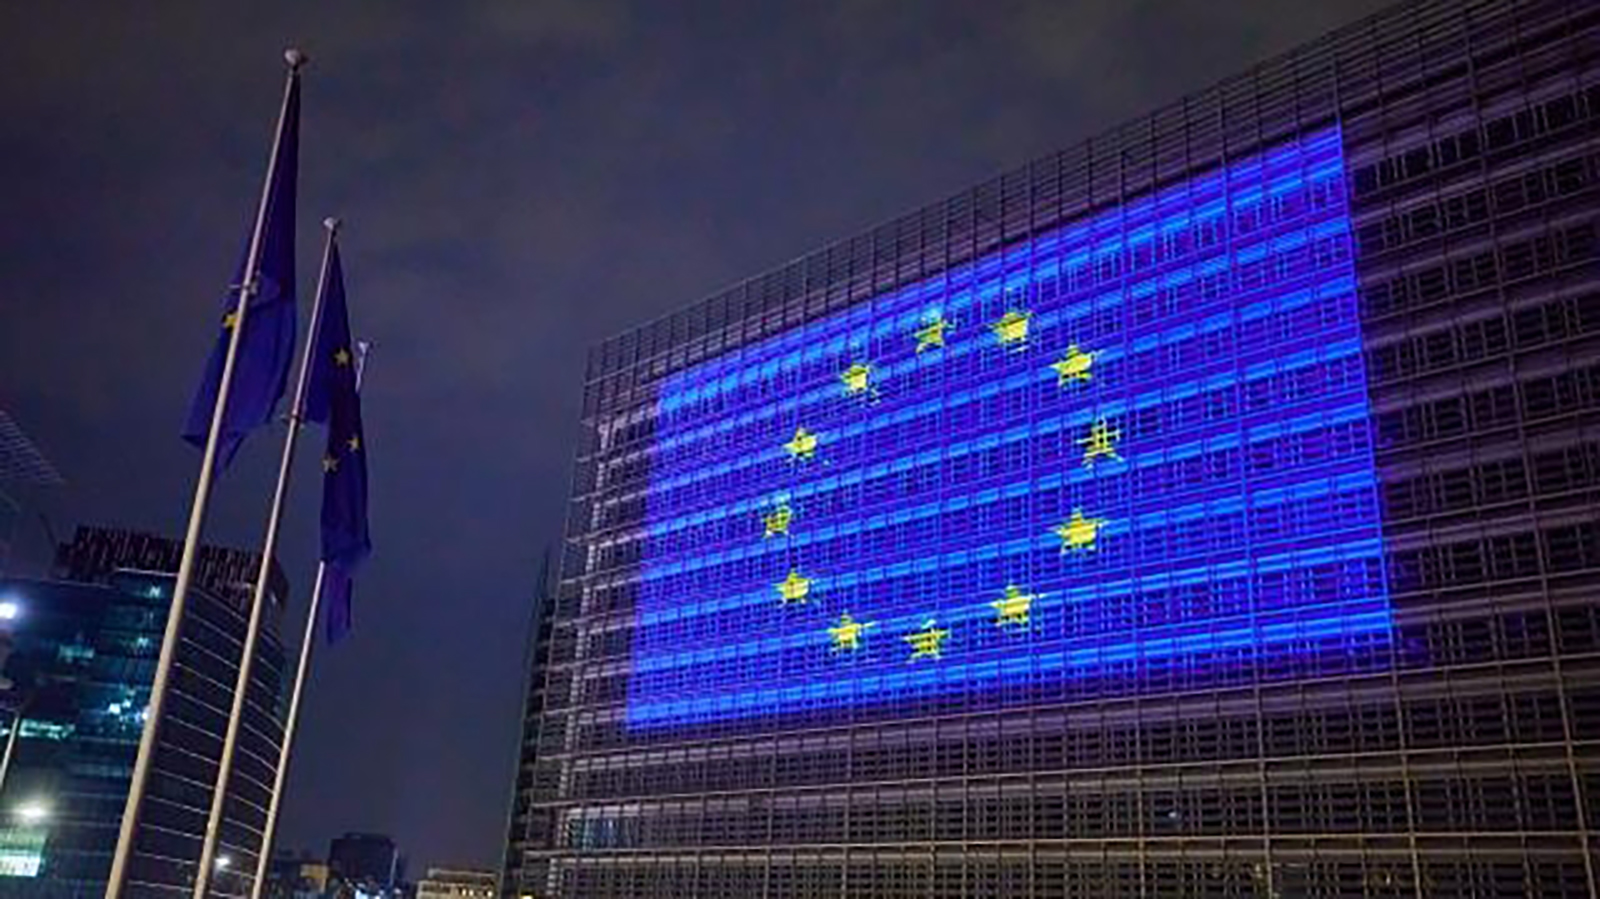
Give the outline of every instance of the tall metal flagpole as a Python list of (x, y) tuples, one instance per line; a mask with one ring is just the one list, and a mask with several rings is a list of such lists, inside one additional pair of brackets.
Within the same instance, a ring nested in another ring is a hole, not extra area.
[[(299, 708), (315, 641), (316, 627), (327, 565), (319, 563), (306, 615), (306, 621), (287, 713), (274, 780), (259, 848), (256, 867), (251, 889), (251, 899), (261, 899), (266, 883), (266, 876), (275, 837), (275, 830), (298, 721)], [(330, 250), (339, 221), (330, 217), (323, 222), (329, 231), (328, 246)], [(319, 278), (318, 295), (319, 306), (326, 278), (328, 254), (325, 250), (322, 274)], [(356, 375), (358, 389), (365, 356), (363, 352), (357, 359)]]
[(3, 752), (0, 756), (0, 796), (3, 792), (20, 732), (27, 703), (23, 702), (14, 712)]
[(266, 876), (275, 837), (275, 832), (281, 797), (296, 731), (300, 703), (315, 640), (316, 624), (326, 570), (326, 562), (321, 562), (318, 566), (314, 585), (306, 615), (306, 623), (296, 669), (274, 781), (259, 849), (255, 873), (251, 891), (251, 899), (261, 899), (266, 883)]
[(258, 574), (252, 595), (248, 624), (241, 652), (228, 725), (218, 768), (200, 859), (193, 886), (193, 899), (206, 899), (212, 877), (231, 775), (254, 663), (262, 615), (277, 545), (284, 503), (291, 477), (293, 457), (303, 420), (307, 386), (321, 324), (322, 302), (338, 225), (337, 220), (330, 218), (323, 221), (327, 232), (318, 283), (296, 386), (289, 412), (277, 480), (262, 549)]
[(121, 899), (141, 807), (147, 789), (156, 737), (163, 719), (167, 685), (172, 670), (209, 498), (221, 430), (230, 394), (235, 363), (252, 295), (256, 292), (260, 255), (270, 197), (293, 84), (308, 57), (294, 48), (284, 52), (289, 67), (279, 119), (234, 312), (234, 321), (220, 378), (210, 428), (206, 442), (159, 656), (151, 687), (150, 698), (107, 883), (105, 899)]

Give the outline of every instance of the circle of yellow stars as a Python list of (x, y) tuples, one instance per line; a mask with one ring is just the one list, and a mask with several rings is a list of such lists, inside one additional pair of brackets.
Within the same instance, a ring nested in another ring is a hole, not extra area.
[[(1087, 516), (1082, 508), (1075, 508), (1069, 518), (1053, 530), (1063, 553), (1094, 550), (1107, 519)], [(1000, 628), (1025, 628), (1030, 623), (1033, 605), (1042, 597), (1010, 583), (999, 598), (988, 603), (995, 613), (993, 623)], [(1091, 424), (1087, 434), (1075, 441), (1083, 450), (1082, 465), (1092, 468), (1101, 459), (1122, 460), (1117, 448), (1122, 432), (1103, 416)], [(1060, 359), (1048, 366), (1056, 375), (1058, 388), (1091, 382), (1100, 352), (1086, 350), (1072, 342)], [(940, 659), (952, 631), (930, 616), (919, 627), (901, 638), (909, 645), (909, 662)], [(859, 620), (844, 611), (836, 623), (826, 629), (834, 653), (853, 653), (863, 648), (865, 633), (879, 622)], [(1028, 311), (1012, 309), (989, 326), (999, 345), (1017, 348), (1027, 343), (1032, 316)], [(784, 606), (806, 604), (811, 597), (814, 580), (793, 569), (774, 587)], [(950, 323), (937, 314), (923, 322), (913, 333), (916, 354), (944, 347)], [(857, 361), (838, 374), (846, 396), (873, 395), (873, 366)], [(794, 509), (784, 500), (762, 515), (763, 539), (789, 535), (795, 516)], [(783, 447), (792, 462), (814, 459), (820, 443), (818, 434), (800, 425)], [(341, 350), (335, 361), (341, 365), (349, 364), (348, 352)], [(352, 438), (351, 450), (357, 449), (356, 438)]]

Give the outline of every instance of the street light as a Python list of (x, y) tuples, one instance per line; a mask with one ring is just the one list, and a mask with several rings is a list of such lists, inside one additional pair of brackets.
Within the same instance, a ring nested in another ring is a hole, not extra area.
[(24, 824), (39, 824), (50, 817), (50, 807), (41, 801), (33, 800), (18, 806), (15, 810), (15, 814)]
[(225, 870), (230, 867), (232, 860), (230, 856), (224, 854), (216, 857), (214, 865), (217, 870)]
[(20, 616), (22, 609), (20, 603), (14, 600), (9, 598), (0, 602), (0, 621), (12, 621), (16, 619)]

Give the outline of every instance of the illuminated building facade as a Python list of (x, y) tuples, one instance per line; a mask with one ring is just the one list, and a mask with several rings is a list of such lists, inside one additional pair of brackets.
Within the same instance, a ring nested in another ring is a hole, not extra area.
[[(0, 595), (17, 606), (15, 647), (6, 671), (17, 683), (22, 721), (14, 757), (0, 792), (0, 896), (36, 899), (103, 894), (165, 626), (180, 542), (156, 536), (112, 529), (79, 528), (72, 542), (59, 546), (52, 578), (0, 580)], [(136, 896), (187, 896), (210, 804), (211, 781), (220, 752), (246, 618), (241, 612), (259, 562), (259, 554), (207, 547), (202, 552), (182, 634), (167, 726), (158, 734), (150, 787), (130, 866), (130, 888)], [(222, 856), (230, 860), (214, 892), (221, 897), (248, 894), (249, 882), (237, 872), (252, 872), (281, 733), (276, 705), (284, 661), (276, 627), (287, 582), (275, 571), (253, 688), (231, 800), (224, 822)]]
[(829, 248), (596, 348), (590, 358), (575, 490), (532, 753), (520, 773), (546, 833), (520, 846), (519, 894), (546, 896), (1597, 896), (1593, 828), (1600, 772), (1600, 6), (1568, 0), (1419, 2), (1398, 6), (1105, 135)]
[(415, 899), (492, 899), (496, 894), (498, 877), (494, 872), (468, 869), (428, 868), (426, 877), (416, 882)]

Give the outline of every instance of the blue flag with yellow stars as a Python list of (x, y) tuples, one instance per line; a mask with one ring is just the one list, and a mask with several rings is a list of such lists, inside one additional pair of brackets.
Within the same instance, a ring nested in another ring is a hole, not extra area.
[[(219, 471), (226, 467), (249, 431), (270, 422), (284, 392), (294, 350), (296, 321), (294, 241), (299, 123), (299, 78), (293, 75), (286, 97), (266, 199), (255, 288), (251, 293), (233, 369), (229, 395), (220, 428), (217, 461)], [(203, 377), (195, 393), (182, 434), (184, 440), (203, 449), (208, 439), (236, 316), (249, 250), (248, 241), (220, 313), (218, 332)]]
[(346, 635), (351, 625), (351, 576), (371, 551), (367, 511), (367, 479), (366, 450), (358, 389), (357, 360), (349, 326), (339, 251), (336, 241), (331, 247), (312, 359), (306, 409), (307, 420), (327, 424), (327, 444), (322, 460), (324, 486), (321, 516), (321, 559), (327, 566), (324, 576), (324, 596), (328, 607), (327, 634), (331, 643)]

